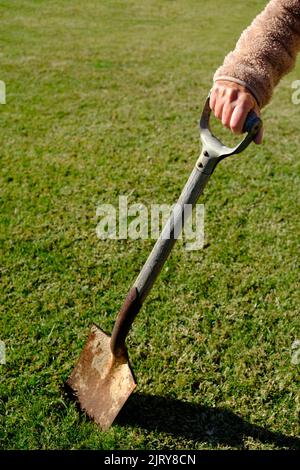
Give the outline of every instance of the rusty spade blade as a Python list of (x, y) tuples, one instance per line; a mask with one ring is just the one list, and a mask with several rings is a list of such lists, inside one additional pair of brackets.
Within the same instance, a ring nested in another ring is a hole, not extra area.
[(200, 122), (201, 138), (203, 146), (201, 154), (166, 224), (133, 286), (129, 292), (117, 317), (111, 337), (95, 325), (92, 328), (87, 342), (76, 366), (67, 382), (83, 410), (100, 425), (103, 430), (108, 429), (128, 398), (135, 388), (136, 384), (129, 362), (125, 342), (128, 333), (132, 324), (146, 297), (151, 289), (186, 221), (191, 212), (190, 208), (194, 206), (218, 163), (226, 157), (242, 152), (250, 143), (257, 133), (262, 123), (256, 115), (248, 115), (245, 128), (247, 134), (243, 141), (235, 148), (228, 148), (215, 137), (211, 133), (209, 125), (210, 110), (208, 97), (206, 101)]
[(77, 364), (67, 382), (68, 386), (72, 391), (80, 406), (103, 430), (107, 430), (111, 425), (126, 401), (137, 385), (130, 366), (125, 341), (129, 329), (141, 306), (136, 288), (132, 288), (126, 298), (117, 318), (111, 337), (94, 324), (91, 329), (90, 334)]

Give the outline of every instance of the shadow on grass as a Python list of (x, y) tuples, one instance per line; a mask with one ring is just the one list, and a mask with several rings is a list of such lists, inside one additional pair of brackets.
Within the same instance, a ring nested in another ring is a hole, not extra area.
[(131, 396), (116, 420), (119, 425), (136, 425), (149, 431), (164, 432), (172, 435), (177, 438), (182, 438), (197, 443), (204, 442), (215, 445), (219, 444), (244, 449), (244, 439), (250, 437), (261, 442), (261, 443), (274, 445), (278, 448), (293, 449), (300, 449), (300, 439), (292, 437), (286, 436), (280, 433), (270, 431), (262, 427), (250, 423), (245, 420), (226, 408), (215, 408), (200, 406), (174, 399), (136, 393)]

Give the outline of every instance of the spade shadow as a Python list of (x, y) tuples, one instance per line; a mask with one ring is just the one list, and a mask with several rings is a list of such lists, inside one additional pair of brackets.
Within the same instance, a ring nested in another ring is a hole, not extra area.
[(229, 409), (221, 407), (217, 408), (202, 406), (166, 397), (154, 396), (135, 392), (129, 399), (117, 418), (117, 423), (122, 426), (129, 425), (138, 426), (149, 431), (153, 431), (167, 433), (180, 440), (182, 439), (190, 441), (192, 445), (204, 443), (229, 446), (238, 449), (245, 449), (244, 441), (248, 436), (265, 444), (269, 444), (278, 448), (292, 450), (300, 450), (300, 438), (292, 437), (276, 432), (272, 432), (260, 426), (252, 424), (240, 417)]

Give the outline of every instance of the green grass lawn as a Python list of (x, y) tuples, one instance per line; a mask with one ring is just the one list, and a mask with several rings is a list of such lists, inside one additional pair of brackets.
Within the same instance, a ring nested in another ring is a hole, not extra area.
[[(299, 66), (281, 82), (270, 105), (264, 110), (265, 138), (263, 147), (251, 145), (244, 154), (222, 162), (211, 179), (200, 202), (205, 204), (205, 249), (187, 252), (179, 240), (134, 325), (126, 344), (139, 386), (110, 430), (102, 433), (66, 395), (63, 386), (78, 359), (93, 321), (109, 332), (121, 303), (153, 246), (153, 240), (99, 240), (96, 235), (96, 207), (103, 203), (118, 204), (119, 195), (129, 195), (129, 203), (158, 204), (175, 202), (199, 154), (198, 118), (214, 72), (252, 18), (265, 5), (265, 1), (170, 0), (130, 1), (100, 0), (3, 0), (0, 5), (1, 29), (0, 79), (7, 84), (7, 104), (0, 105), (1, 159), (1, 293), (0, 338), (6, 345), (6, 364), (0, 365), (0, 447), (9, 449), (299, 449), (299, 366), (291, 363), (291, 345), (300, 335), (299, 304), (299, 198), (300, 164), (299, 123), (300, 107), (291, 103), (291, 82), (300, 78)], [(232, 139), (218, 126), (220, 138)]]

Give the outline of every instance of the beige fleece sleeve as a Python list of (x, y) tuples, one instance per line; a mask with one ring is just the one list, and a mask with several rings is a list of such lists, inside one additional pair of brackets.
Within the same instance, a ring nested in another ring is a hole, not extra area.
[(269, 102), (274, 88), (282, 77), (292, 69), (296, 60), (297, 53), (300, 49), (300, 0), (271, 0), (262, 12), (256, 17), (252, 23), (242, 34), (234, 50), (227, 55), (222, 66), (214, 73), (214, 81), (224, 79), (243, 84), (252, 92), (261, 108)]

